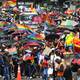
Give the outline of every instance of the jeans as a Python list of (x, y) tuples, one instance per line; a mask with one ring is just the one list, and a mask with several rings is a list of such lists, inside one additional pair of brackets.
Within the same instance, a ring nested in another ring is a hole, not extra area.
[(10, 80), (9, 70), (9, 66), (7, 65), (5, 65), (3, 70), (4, 72), (3, 73), (4, 79), (2, 80)]
[(26, 71), (25, 69), (26, 73), (26, 76), (29, 77), (31, 76), (31, 64), (26, 64)]
[(65, 78), (63, 77), (57, 77), (56, 80), (65, 80)]
[(43, 80), (48, 80), (48, 74), (47, 73), (48, 69), (46, 68), (44, 68), (43, 71)]

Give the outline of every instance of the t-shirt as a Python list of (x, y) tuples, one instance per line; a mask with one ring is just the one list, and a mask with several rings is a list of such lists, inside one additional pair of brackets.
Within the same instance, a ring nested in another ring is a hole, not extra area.
[(43, 59), (44, 61), (44, 55), (40, 54), (39, 57), (39, 65)]
[(51, 68), (48, 68), (48, 76), (51, 74), (53, 74), (53, 68), (49, 67)]
[(77, 76), (77, 80), (80, 80), (80, 76)]

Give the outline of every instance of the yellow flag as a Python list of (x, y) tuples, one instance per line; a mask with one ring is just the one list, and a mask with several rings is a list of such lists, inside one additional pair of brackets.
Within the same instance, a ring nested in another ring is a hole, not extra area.
[(72, 44), (74, 36), (72, 32), (70, 34), (66, 36), (65, 44), (68, 46), (72, 45), (73, 43)]

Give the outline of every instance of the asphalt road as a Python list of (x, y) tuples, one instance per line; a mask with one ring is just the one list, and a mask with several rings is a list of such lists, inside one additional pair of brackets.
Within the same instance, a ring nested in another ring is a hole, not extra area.
[[(22, 77), (22, 80), (42, 80), (42, 78), (37, 78), (27, 79), (24, 77)], [(2, 76), (1, 78), (0, 76), (0, 80), (3, 80)], [(14, 77), (12, 80), (16, 80)]]

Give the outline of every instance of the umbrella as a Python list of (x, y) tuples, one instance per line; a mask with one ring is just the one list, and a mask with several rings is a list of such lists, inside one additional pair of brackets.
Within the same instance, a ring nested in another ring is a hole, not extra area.
[(27, 45), (25, 45), (21, 47), (20, 50), (28, 49), (30, 47)]

